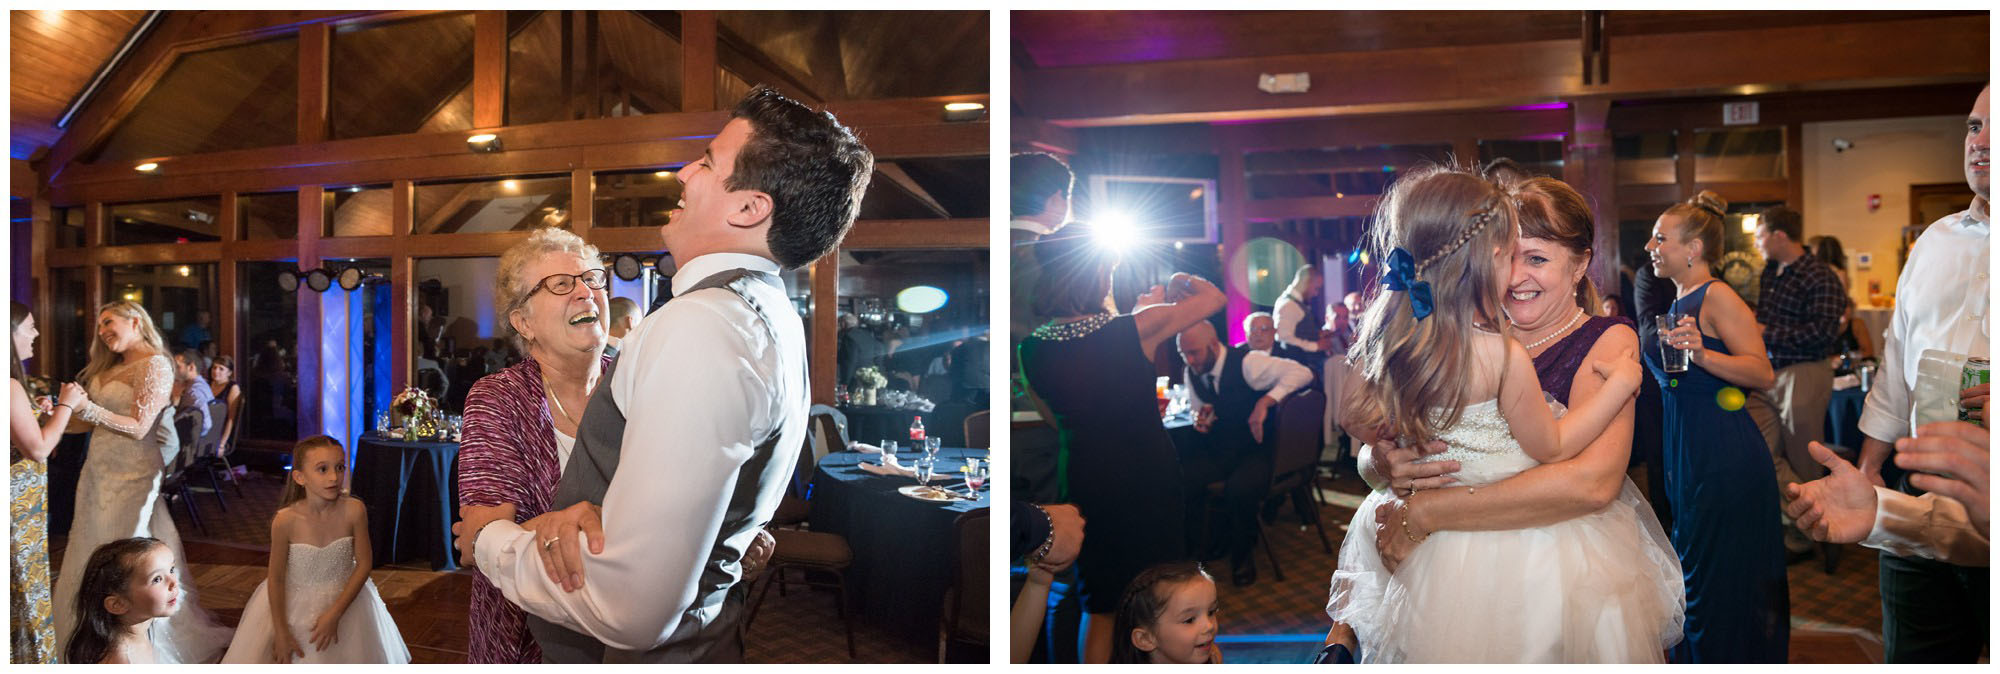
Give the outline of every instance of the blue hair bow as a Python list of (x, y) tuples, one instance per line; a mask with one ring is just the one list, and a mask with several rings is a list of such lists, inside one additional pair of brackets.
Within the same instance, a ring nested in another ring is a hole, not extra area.
[(1415, 261), (1411, 253), (1405, 249), (1399, 247), (1392, 250), (1387, 260), (1387, 269), (1382, 281), (1392, 291), (1406, 291), (1409, 296), (1414, 318), (1421, 320), (1431, 314), (1434, 306), (1430, 283), (1417, 278)]

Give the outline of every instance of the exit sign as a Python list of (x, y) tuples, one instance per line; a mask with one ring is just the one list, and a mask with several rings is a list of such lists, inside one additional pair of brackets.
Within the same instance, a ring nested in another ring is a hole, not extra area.
[(1730, 103), (1723, 105), (1723, 124), (1728, 125), (1751, 125), (1759, 123), (1759, 102), (1748, 102)]

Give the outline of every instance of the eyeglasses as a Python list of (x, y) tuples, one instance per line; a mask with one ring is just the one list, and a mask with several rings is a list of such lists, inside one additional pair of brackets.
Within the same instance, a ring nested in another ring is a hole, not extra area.
[(591, 289), (604, 290), (608, 281), (608, 274), (602, 269), (591, 269), (579, 274), (553, 274), (542, 279), (538, 283), (521, 301), (525, 302), (537, 292), (544, 290), (559, 296), (567, 295), (574, 291), (578, 280)]

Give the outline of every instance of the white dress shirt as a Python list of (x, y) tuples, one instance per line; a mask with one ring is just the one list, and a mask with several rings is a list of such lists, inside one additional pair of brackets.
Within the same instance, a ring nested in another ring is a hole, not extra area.
[[(1244, 380), (1253, 390), (1265, 391), (1267, 396), (1281, 401), (1292, 392), (1311, 384), (1312, 374), (1309, 368), (1292, 360), (1252, 350), (1245, 354), (1241, 369)], [(1225, 350), (1217, 355), (1211, 368), (1205, 375), (1213, 382), (1212, 386), (1219, 391), (1221, 387), (1219, 381), (1227, 356)], [(1204, 403), (1196, 387), (1188, 386), (1192, 408), (1198, 409)]]
[(1294, 346), (1308, 352), (1316, 353), (1320, 350), (1317, 341), (1300, 339), (1296, 335), (1296, 329), (1299, 323), (1307, 318), (1307, 313), (1301, 303), (1287, 295), (1274, 307), (1276, 337), (1280, 342)]
[(1911, 435), (1911, 392), (1916, 384), (1921, 353), (1928, 348), (1987, 358), (1990, 346), (1988, 319), (1990, 296), (1988, 273), (1990, 224), (1968, 210), (1946, 216), (1930, 226), (1914, 245), (1898, 281), (1892, 321), (1883, 348), (1880, 368), (1867, 399), (1858, 428), (1868, 436), (1887, 443)]
[[(584, 587), (568, 594), (546, 578), (534, 534), (505, 519), (488, 525), (479, 534), (474, 548), (478, 567), (508, 600), (526, 611), (622, 650), (648, 650), (665, 643), (698, 595), (697, 582), (719, 535), (738, 473), (760, 444), (775, 435), (803, 438), (808, 402), (803, 328), (782, 287), (751, 282), (745, 294), (772, 310), (768, 332), (758, 314), (724, 288), (686, 294), (687, 289), (713, 274), (736, 268), (779, 274), (779, 265), (765, 258), (739, 254), (709, 254), (687, 261), (672, 278), (676, 298), (643, 319), (623, 340), (626, 350), (611, 376), (612, 397), (627, 418), (619, 465), (602, 502), (604, 553), (591, 554), (583, 547)], [(754, 516), (768, 522), (788, 483), (784, 479), (761, 480)], [(782, 446), (766, 471), (790, 475), (797, 458), (796, 446)], [(585, 540), (561, 540), (557, 545), (585, 546)]]
[(1880, 487), (1874, 487), (1878, 504), (1873, 528), (1861, 545), (1904, 557), (1918, 557), (1963, 566), (1984, 567), (1990, 564), (1990, 542), (1971, 523), (1966, 508), (1956, 500), (1933, 493), (1916, 496)]

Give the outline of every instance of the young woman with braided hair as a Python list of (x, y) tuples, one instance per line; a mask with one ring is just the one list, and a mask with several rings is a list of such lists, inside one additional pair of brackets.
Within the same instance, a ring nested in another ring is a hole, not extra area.
[[(1573, 411), (1560, 417), (1546, 401), (1528, 351), (1512, 337), (1502, 306), (1519, 225), (1516, 201), (1495, 183), (1468, 171), (1432, 167), (1402, 177), (1381, 204), (1370, 246), (1389, 264), (1350, 354), (1357, 379), (1343, 397), (1341, 418), (1348, 432), (1369, 441), (1442, 442), (1450, 449), (1429, 459), (1458, 461), (1455, 488), (1472, 492), (1540, 464), (1564, 461), (1594, 440), (1624, 408), (1643, 376), (1634, 353), (1592, 362), (1591, 375), (1606, 380), (1593, 396), (1571, 400)], [(1417, 532), (1405, 520), (1377, 522), (1376, 505), (1397, 497), (1408, 485), (1377, 484), (1350, 524), (1333, 580), (1327, 612), (1355, 633), (1362, 662), (1659, 662), (1665, 648), (1679, 640), (1682, 614), (1680, 568), (1644, 501), (1620, 500), (1597, 512), (1543, 526), (1510, 530)], [(1391, 572), (1376, 550), (1377, 536), (1430, 538)]]

